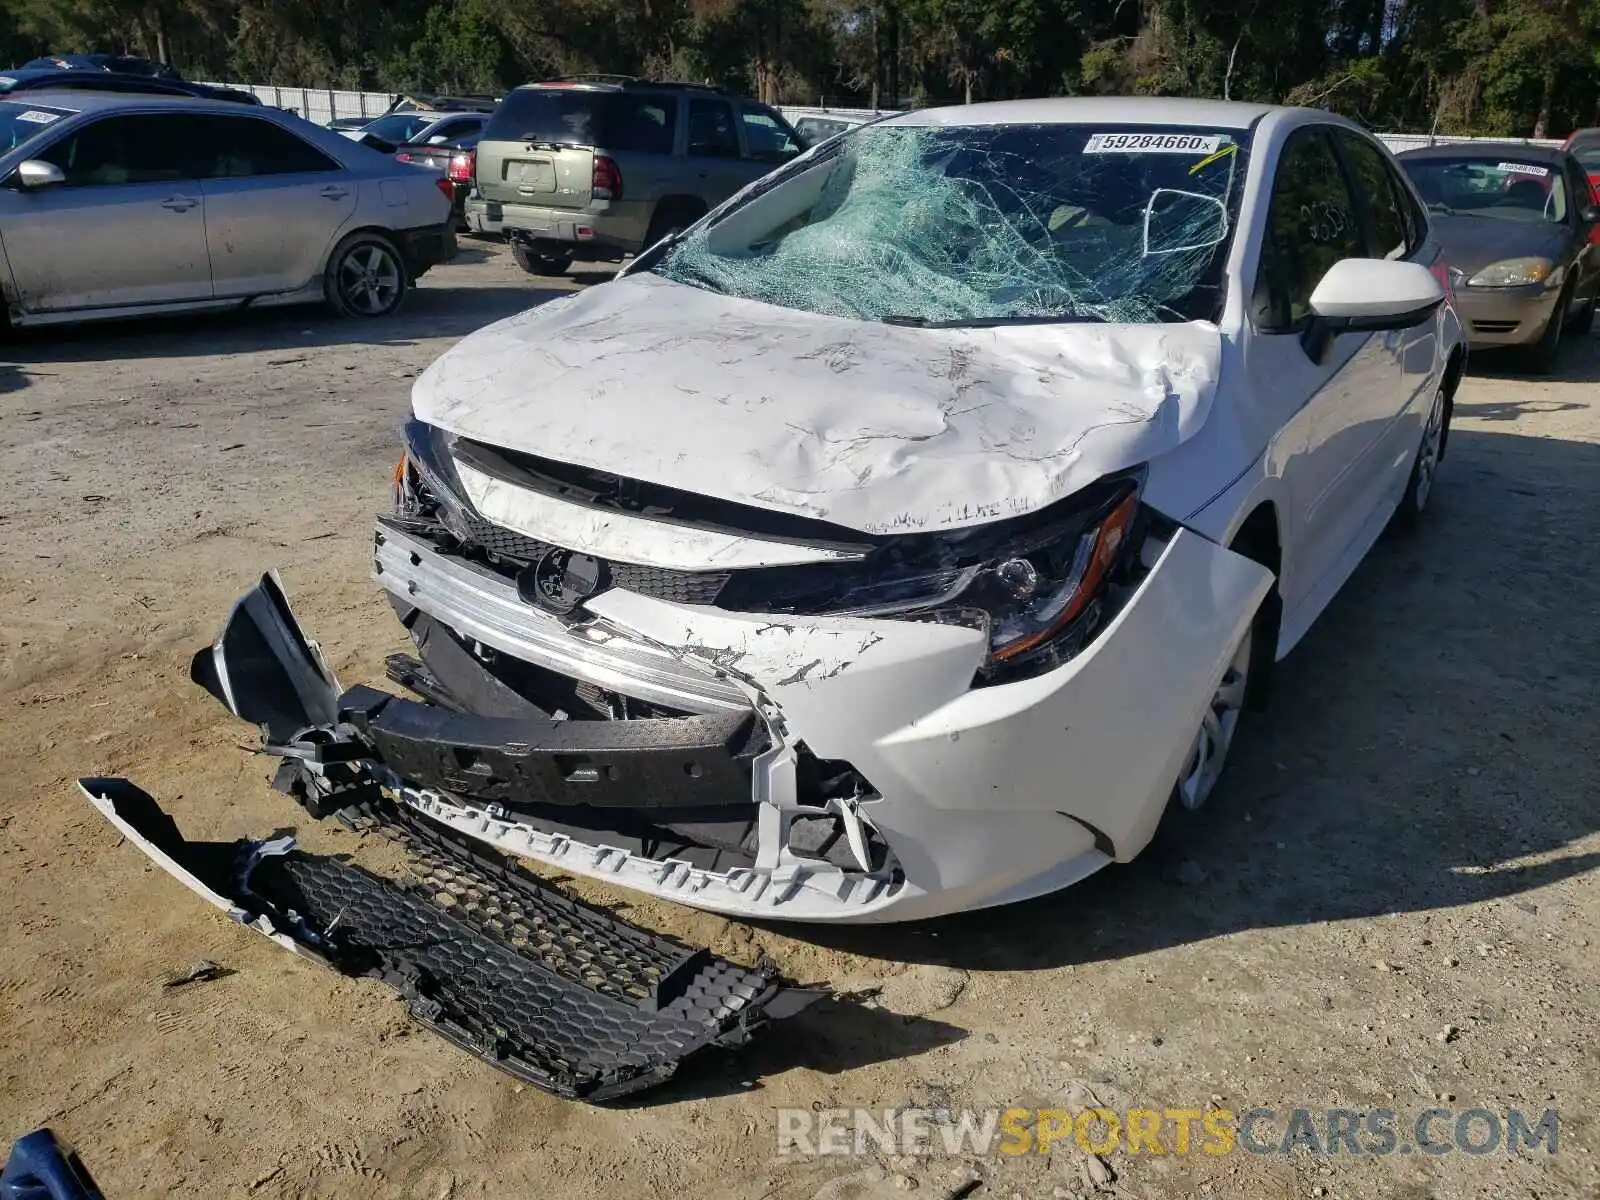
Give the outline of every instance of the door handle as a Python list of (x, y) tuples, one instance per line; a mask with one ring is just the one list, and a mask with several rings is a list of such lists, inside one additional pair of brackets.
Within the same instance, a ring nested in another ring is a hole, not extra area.
[(199, 200), (179, 194), (160, 202), (162, 207), (178, 212), (184, 212), (198, 205)]
[(349, 193), (348, 189), (339, 185), (330, 185), (321, 189), (319, 194), (323, 197), (330, 200), (339, 200), (345, 198)]

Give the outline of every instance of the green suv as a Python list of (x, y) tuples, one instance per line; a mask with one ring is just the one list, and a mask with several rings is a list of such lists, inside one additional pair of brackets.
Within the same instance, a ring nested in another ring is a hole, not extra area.
[(509, 93), (496, 109), (476, 149), (475, 186), (465, 205), (465, 221), (472, 232), (505, 235), (520, 266), (537, 275), (560, 274), (574, 261), (617, 262), (686, 227), (737, 190), (802, 152), (802, 140), (773, 108), (709, 87), (611, 77), (577, 77), (522, 86)]

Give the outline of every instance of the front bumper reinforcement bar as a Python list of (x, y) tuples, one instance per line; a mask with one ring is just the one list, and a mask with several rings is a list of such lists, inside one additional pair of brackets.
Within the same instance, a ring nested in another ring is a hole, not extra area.
[(683, 1060), (711, 1046), (740, 1046), (762, 1023), (796, 1013), (821, 993), (784, 987), (765, 962), (750, 969), (650, 933), (575, 900), (523, 870), (514, 861), (371, 793), (341, 813), (353, 829), (385, 835), (407, 851), (410, 877), (397, 883), (334, 857), (305, 854), (288, 838), (227, 843), (187, 841), (154, 799), (125, 779), (81, 779), (80, 787), (99, 812), (158, 865), (237, 922), (255, 929), (286, 948), (352, 976), (375, 976), (401, 992), (415, 1021), (497, 1068), (554, 1095), (603, 1103), (642, 1090), (672, 1077)]

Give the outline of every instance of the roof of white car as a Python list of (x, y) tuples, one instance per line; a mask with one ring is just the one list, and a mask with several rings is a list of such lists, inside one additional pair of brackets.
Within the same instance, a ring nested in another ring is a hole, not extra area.
[(1269, 113), (1284, 110), (1276, 106), (1239, 102), (1158, 97), (1069, 97), (1061, 98), (991, 102), (917, 110), (890, 118), (882, 124), (915, 126), (928, 125), (952, 126), (1014, 124), (1102, 123), (1110, 125), (1161, 125), (1244, 130)]

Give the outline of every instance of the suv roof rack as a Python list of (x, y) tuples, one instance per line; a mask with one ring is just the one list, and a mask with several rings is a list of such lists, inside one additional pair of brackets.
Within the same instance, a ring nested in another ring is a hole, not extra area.
[(592, 83), (621, 85), (640, 81), (640, 77), (622, 74), (594, 73), (579, 73), (557, 76), (538, 81), (542, 83)]
[(423, 93), (400, 93), (395, 100), (389, 111), (400, 111), (408, 107), (420, 111), (455, 112), (480, 112), (492, 110), (498, 103), (498, 98), (485, 95), (448, 96)]
[(555, 84), (593, 84), (622, 87), (665, 88), (677, 88), (727, 94), (729, 89), (710, 83), (698, 83), (619, 74), (588, 73), (558, 76), (538, 81), (535, 86)]

